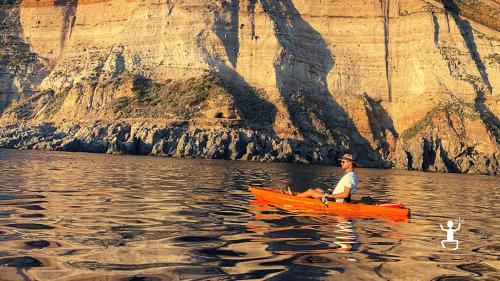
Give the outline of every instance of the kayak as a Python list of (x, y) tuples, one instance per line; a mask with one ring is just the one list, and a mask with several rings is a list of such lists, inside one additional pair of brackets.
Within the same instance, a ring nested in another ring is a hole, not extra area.
[(332, 201), (325, 204), (319, 199), (311, 198), (303, 198), (283, 193), (279, 190), (263, 187), (249, 186), (249, 189), (256, 199), (267, 202), (275, 206), (290, 210), (304, 211), (315, 214), (332, 214), (339, 215), (350, 218), (379, 218), (391, 221), (405, 221), (410, 217), (411, 213), (410, 209), (406, 208), (400, 203), (396, 203), (392, 202), (373, 205), (360, 204), (354, 203), (339, 203)]

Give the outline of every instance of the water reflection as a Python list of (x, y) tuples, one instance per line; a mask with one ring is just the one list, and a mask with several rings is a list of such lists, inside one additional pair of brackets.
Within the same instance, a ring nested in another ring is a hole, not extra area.
[(269, 205), (265, 201), (253, 200), (250, 211), (254, 213), (254, 220), (247, 227), (250, 231), (264, 235), (268, 240), (269, 245), (268, 250), (272, 251), (277, 254), (285, 254), (314, 253), (318, 254), (340, 252), (352, 252), (358, 250), (360, 243), (353, 221), (347, 218), (341, 216), (309, 214), (304, 212), (292, 212)]
[[(459, 276), (489, 278), (498, 276), (498, 211), (498, 190), (490, 188), (496, 184), (496, 178), (461, 175), (444, 175), (360, 169), (359, 197), (367, 195), (384, 200), (403, 202), (413, 210), (413, 217), (408, 223), (297, 212), (256, 201), (247, 189), (248, 184), (271, 186), (292, 186), (297, 192), (312, 186), (325, 186), (336, 183), (343, 173), (336, 167), (193, 160), (144, 157), (0, 150), (0, 271), (2, 280), (202, 280), (269, 279), (278, 280), (338, 278), (363, 280), (412, 278), (420, 280), (443, 279)], [(438, 225), (458, 216), (466, 218), (466, 223), (457, 235), (462, 247), (456, 253), (440, 247), (443, 236)], [(475, 190), (461, 188), (468, 185), (475, 186)]]

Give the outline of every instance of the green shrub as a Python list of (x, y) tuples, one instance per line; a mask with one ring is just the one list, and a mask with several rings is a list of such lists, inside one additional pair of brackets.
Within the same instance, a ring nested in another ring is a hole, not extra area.
[(0, 8), (10, 8), (19, 6), (21, 2), (21, 0), (0, 0)]
[(163, 83), (158, 83), (142, 76), (136, 76), (132, 78), (132, 87), (133, 97), (123, 98), (119, 98), (112, 102), (111, 107), (114, 113), (119, 117), (144, 118), (170, 118), (189, 119), (197, 116), (201, 116), (200, 110), (204, 108), (208, 99), (215, 98), (220, 95), (229, 95), (212, 76), (207, 75), (199, 78), (189, 78), (185, 80), (173, 81), (171, 79), (167, 80)]
[(444, 112), (448, 115), (452, 113), (456, 113), (462, 120), (467, 119), (471, 120), (475, 120), (480, 117), (473, 104), (460, 101), (457, 101), (449, 103), (441, 104), (437, 106), (432, 109), (421, 119), (417, 123), (411, 127), (407, 129), (402, 132), (401, 137), (406, 140), (413, 138), (421, 132), (426, 129), (434, 128), (433, 118), (439, 113)]
[(65, 99), (67, 98), (69, 91), (69, 89), (66, 89), (58, 93), (55, 93), (51, 88), (50, 90), (44, 91), (42, 94), (46, 96), (48, 102), (45, 108), (45, 112), (47, 116), (52, 116), (56, 114), (61, 108), (63, 104)]

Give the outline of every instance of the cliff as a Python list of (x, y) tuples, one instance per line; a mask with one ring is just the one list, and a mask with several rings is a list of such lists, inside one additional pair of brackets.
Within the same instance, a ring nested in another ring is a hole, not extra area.
[[(108, 146), (100, 152), (119, 153), (163, 154), (151, 148), (167, 142), (164, 134), (146, 141), (129, 128), (120, 141), (146, 143), (143, 149), (112, 149), (113, 130), (105, 134), (89, 134), (102, 126), (119, 128), (160, 126), (159, 130), (175, 130), (183, 128), (205, 141), (222, 128), (228, 135), (259, 135), (276, 143), (290, 145), (290, 156), (278, 157), (282, 151), (273, 148), (252, 154), (247, 152), (248, 145), (254, 147), (260, 142), (247, 137), (236, 145), (235, 137), (225, 139), (221, 154), (204, 153), (205, 146), (195, 146), (198, 153), (165, 155), (252, 160), (253, 156), (263, 154), (253, 160), (334, 163), (339, 154), (348, 151), (354, 153), (362, 165), (439, 171), (499, 174), (499, 101), (500, 73), (498, 2), (491, 1), (362, 0), (358, 1), (288, 0), (175, 1), (93, 0), (27, 0), (20, 2), (5, 2), (0, 12), (0, 103), (1, 119), (0, 146), (9, 147), (92, 151), (86, 145), (70, 146), (53, 143), (59, 136), (62, 142), (77, 139), (78, 144), (102, 141)], [(60, 134), (49, 139), (41, 138), (40, 129), (48, 126)], [(240, 149), (246, 153), (229, 153)]]

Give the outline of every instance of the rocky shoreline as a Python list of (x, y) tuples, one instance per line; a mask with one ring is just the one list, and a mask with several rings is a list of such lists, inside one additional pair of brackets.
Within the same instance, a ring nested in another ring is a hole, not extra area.
[[(11, 125), (0, 128), (0, 148), (100, 153), (161, 156), (165, 157), (219, 159), (264, 162), (279, 162), (311, 164), (337, 165), (339, 156), (346, 152), (352, 152), (333, 144), (320, 146), (315, 144), (279, 138), (268, 132), (261, 130), (238, 127), (200, 128), (182, 124), (163, 126), (153, 123), (143, 122), (135, 124), (95, 122), (89, 125), (44, 123), (36, 125)], [(414, 143), (400, 145), (390, 160), (382, 160), (364, 159), (361, 153), (354, 151), (361, 167), (380, 168), (395, 168), (399, 169), (496, 175), (499, 174), (499, 162), (495, 155), (489, 157), (478, 155), (473, 159), (470, 155), (463, 155), (459, 158), (451, 160), (443, 157), (443, 148), (435, 141), (423, 139)]]
[(270, 162), (283, 162), (311, 164), (336, 164), (339, 153), (334, 146), (318, 148), (306, 145), (290, 140), (280, 140), (263, 131), (244, 128), (221, 128), (213, 129), (191, 128), (186, 125), (178, 125), (163, 127), (148, 123), (142, 123), (135, 125), (124, 123), (115, 124), (97, 123), (91, 126), (84, 126), (77, 124), (56, 126), (51, 123), (44, 123), (36, 126), (10, 126), (0, 129), (0, 147), (16, 149), (26, 149), (117, 154), (148, 155), (154, 156), (236, 160)]

